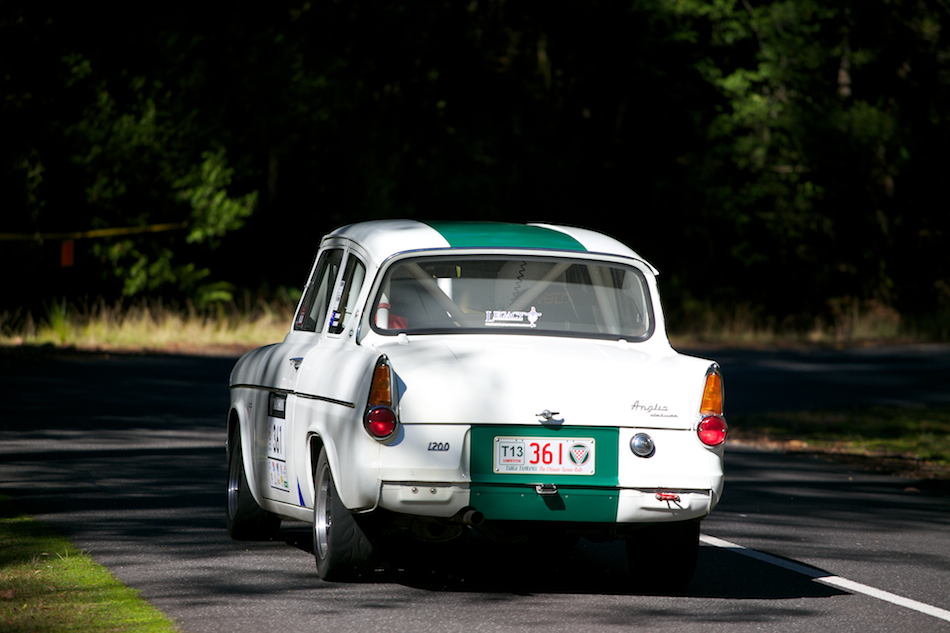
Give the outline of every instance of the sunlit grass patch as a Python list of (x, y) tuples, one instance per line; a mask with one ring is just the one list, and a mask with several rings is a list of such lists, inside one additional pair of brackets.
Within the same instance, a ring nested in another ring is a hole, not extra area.
[(140, 597), (137, 591), (127, 588), (102, 567), (44, 525), (18, 512), (8, 498), (0, 496), (0, 630), (10, 633), (41, 631), (94, 633), (105, 632), (173, 632), (179, 629), (159, 611)]
[[(300, 295), (299, 290), (284, 288), (266, 298), (243, 295), (235, 301), (213, 303), (201, 308), (189, 303), (181, 305), (156, 299), (107, 304), (103, 301), (69, 303), (62, 299), (50, 301), (36, 314), (20, 309), (0, 311), (0, 346), (47, 345), (93, 350), (187, 352), (216, 352), (235, 353), (282, 340), (290, 328), (293, 312)], [(907, 319), (878, 303), (841, 300), (832, 303), (834, 317), (828, 321), (817, 318), (807, 320), (787, 318), (780, 322), (750, 303), (722, 304), (688, 301), (672, 310), (666, 317), (670, 338), (675, 347), (710, 345), (750, 347), (811, 345), (857, 345), (883, 343), (948, 341), (950, 316), (936, 315), (931, 319)]]
[(778, 412), (731, 418), (731, 439), (763, 445), (772, 445), (792, 450), (808, 450), (888, 459), (892, 469), (896, 471), (922, 470), (929, 475), (950, 478), (950, 407), (934, 406), (915, 408), (887, 407), (878, 406), (840, 411)]
[(251, 348), (282, 340), (289, 329), (295, 301), (289, 295), (270, 302), (245, 300), (242, 304), (214, 305), (200, 310), (189, 304), (184, 306), (170, 305), (157, 301), (107, 305), (102, 301), (80, 306), (60, 302), (47, 306), (46, 314), (38, 318), (30, 313), (9, 312), (0, 314), (0, 345), (43, 345), (70, 346), (82, 349), (123, 350), (197, 351), (218, 348)]
[(860, 301), (846, 297), (827, 301), (828, 311), (824, 316), (806, 317), (802, 315), (780, 319), (765, 313), (762, 308), (743, 302), (718, 304), (690, 300), (672, 307), (666, 318), (671, 340), (678, 346), (703, 344), (751, 346), (824, 345), (842, 346), (887, 343), (930, 342), (950, 340), (950, 314), (944, 313), (924, 316), (908, 317), (877, 301)]

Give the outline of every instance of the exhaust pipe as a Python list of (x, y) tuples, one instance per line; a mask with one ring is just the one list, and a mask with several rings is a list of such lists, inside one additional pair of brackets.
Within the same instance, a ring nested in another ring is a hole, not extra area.
[(462, 509), (450, 519), (453, 522), (459, 523), (470, 526), (478, 526), (482, 524), (485, 519), (483, 514), (477, 510), (471, 507), (467, 507)]

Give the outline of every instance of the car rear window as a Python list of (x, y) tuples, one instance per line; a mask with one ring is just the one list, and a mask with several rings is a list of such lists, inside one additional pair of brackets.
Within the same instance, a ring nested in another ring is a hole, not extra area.
[(453, 257), (423, 257), (399, 260), (387, 269), (372, 307), (370, 318), (373, 329), (382, 334), (411, 333), (468, 332), (538, 334), (643, 340), (653, 332), (653, 315), (648, 287), (642, 273), (637, 268), (599, 261), (551, 257), (457, 256)]

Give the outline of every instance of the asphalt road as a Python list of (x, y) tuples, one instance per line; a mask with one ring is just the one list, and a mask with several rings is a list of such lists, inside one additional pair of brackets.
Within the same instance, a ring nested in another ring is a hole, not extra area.
[[(582, 542), (571, 551), (529, 544), (503, 549), (475, 539), (464, 552), (433, 550), (406, 553), (406, 564), (361, 583), (330, 584), (316, 577), (306, 525), (286, 525), (277, 541), (241, 544), (228, 539), (223, 523), (225, 474), (224, 433), (227, 376), (234, 358), (57, 354), (27, 355), (7, 351), (0, 356), (0, 492), (13, 496), (23, 508), (61, 531), (180, 624), (184, 631), (366, 631), (650, 630), (681, 631), (950, 631), (950, 496), (904, 480), (851, 469), (816, 458), (729, 448), (725, 499), (705, 522), (696, 577), (682, 595), (638, 595), (625, 589), (629, 576), (622, 545)], [(720, 360), (726, 374), (727, 414), (875, 403), (913, 405), (950, 402), (950, 346), (875, 349), (768, 351), (704, 350), (702, 355)]]

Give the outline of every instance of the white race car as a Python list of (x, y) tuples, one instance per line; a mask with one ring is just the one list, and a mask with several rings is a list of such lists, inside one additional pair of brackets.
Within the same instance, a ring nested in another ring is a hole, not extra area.
[(229, 381), (227, 527), (233, 539), (270, 538), (283, 520), (312, 521), (316, 566), (322, 579), (344, 579), (364, 572), (381, 546), (400, 534), (438, 542), (478, 530), (487, 538), (507, 542), (526, 536), (625, 540), (632, 576), (662, 588), (680, 588), (692, 578), (698, 551), (699, 523), (719, 502), (723, 484), (724, 419), (722, 377), (717, 363), (676, 353), (667, 337), (653, 267), (628, 247), (600, 233), (567, 226), (389, 220), (348, 225), (324, 236), (290, 330), (283, 342), (251, 351), (236, 363)]

